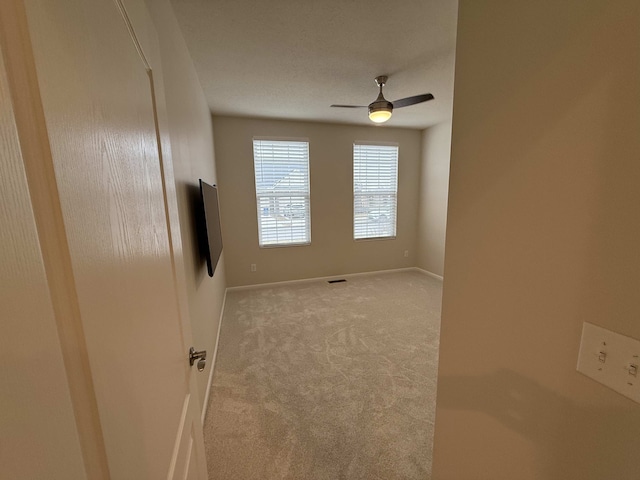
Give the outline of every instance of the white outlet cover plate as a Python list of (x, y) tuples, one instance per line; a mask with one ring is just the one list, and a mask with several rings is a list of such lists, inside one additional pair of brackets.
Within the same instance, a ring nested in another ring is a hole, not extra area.
[[(640, 404), (640, 341), (630, 337), (619, 334), (590, 323), (584, 321), (577, 367), (578, 371)], [(631, 374), (633, 364), (637, 366), (636, 376)], [(605, 353), (605, 361), (601, 362), (601, 352)]]

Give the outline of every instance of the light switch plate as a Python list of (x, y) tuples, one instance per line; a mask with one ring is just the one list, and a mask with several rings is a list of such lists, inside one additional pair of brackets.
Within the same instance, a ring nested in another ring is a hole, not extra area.
[(640, 404), (640, 341), (633, 338), (616, 333), (590, 323), (584, 322), (577, 367), (578, 371)]

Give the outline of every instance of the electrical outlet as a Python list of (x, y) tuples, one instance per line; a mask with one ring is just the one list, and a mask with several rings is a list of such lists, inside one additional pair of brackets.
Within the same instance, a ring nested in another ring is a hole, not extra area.
[(640, 341), (605, 329), (595, 325), (585, 322), (583, 328), (577, 367), (578, 371), (598, 382), (635, 401), (640, 403)]
[(256, 264), (251, 264), (250, 267), (250, 271), (252, 272), (256, 272), (257, 270)]
[(409, 256), (409, 251), (407, 250), (404, 251), (404, 256), (405, 258)]

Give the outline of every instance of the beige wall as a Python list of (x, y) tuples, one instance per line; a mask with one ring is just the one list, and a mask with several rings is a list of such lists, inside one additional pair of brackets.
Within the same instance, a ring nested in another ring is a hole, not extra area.
[(449, 204), (433, 475), (436, 480), (637, 479), (640, 469), (637, 441), (640, 430), (640, 406), (575, 371), (582, 324), (585, 320), (640, 339), (640, 255), (640, 3), (636, 0), (499, 1), (460, 0)]
[(213, 278), (208, 277), (206, 265), (199, 254), (194, 219), (194, 204), (199, 201), (199, 188), (198, 179), (202, 178), (209, 183), (216, 183), (216, 169), (213, 146), (213, 138), (210, 113), (183, 38), (168, 0), (146, 0), (159, 34), (165, 93), (180, 222), (184, 260), (185, 279), (195, 348), (208, 350), (209, 358), (205, 371), (198, 375), (198, 388), (201, 404), (203, 403), (211, 370), (225, 288), (224, 251)]
[(422, 158), (420, 179), (420, 191), (418, 217), (417, 267), (427, 271), (442, 276), (444, 269), (445, 238), (448, 192), (451, 134), (451, 121), (432, 126), (422, 132)]
[[(418, 130), (254, 119), (214, 116), (213, 123), (219, 177), (223, 238), (229, 286), (244, 285), (414, 266), (416, 255), (416, 229), (421, 137)], [(311, 228), (312, 242), (310, 246), (278, 248), (259, 248), (253, 165), (252, 140), (253, 136), (309, 138), (310, 152), (311, 212), (312, 223)], [(398, 142), (399, 146), (399, 178), (397, 238), (393, 240), (353, 241), (352, 150), (354, 141)], [(257, 264), (257, 272), (250, 272), (250, 264)], [(403, 256), (405, 250), (409, 250), (409, 258)]]

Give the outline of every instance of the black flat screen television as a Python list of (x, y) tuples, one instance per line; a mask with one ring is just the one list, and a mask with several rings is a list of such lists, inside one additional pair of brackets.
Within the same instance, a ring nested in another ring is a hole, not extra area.
[(215, 269), (222, 251), (222, 240), (220, 222), (217, 187), (214, 185), (210, 185), (204, 182), (200, 179), (200, 190), (203, 206), (204, 228), (201, 228), (203, 238), (201, 244), (206, 258), (209, 277), (213, 277)]

